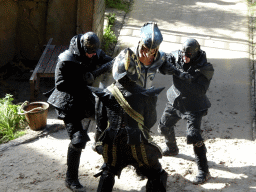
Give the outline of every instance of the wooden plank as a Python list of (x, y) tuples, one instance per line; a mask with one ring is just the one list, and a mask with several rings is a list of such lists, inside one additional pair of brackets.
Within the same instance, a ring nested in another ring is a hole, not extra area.
[(45, 77), (50, 78), (55, 76), (55, 73), (42, 73), (41, 72), (40, 77)]
[(47, 67), (46, 67), (44, 72), (45, 74), (50, 73), (53, 66), (56, 61), (61, 50), (61, 46), (56, 46), (48, 63), (47, 62)]
[(41, 63), (44, 58), (49, 47), (53, 39), (54, 38), (50, 38), (50, 39), (47, 44), (45, 49), (40, 58), (38, 63), (33, 72), (30, 78), (31, 83), (35, 80), (38, 69), (39, 68)]
[(48, 49), (49, 49), (50, 46), (53, 39), (54, 38), (50, 38), (38, 62), (31, 76), (29, 81), (30, 83), (30, 101), (34, 101), (35, 99), (35, 97), (36, 87), (35, 87), (38, 83), (39, 79), (36, 78), (38, 77), (37, 74), (38, 70), (42, 61), (43, 61)]
[[(51, 73), (55, 74), (55, 70), (57, 63), (58, 59), (56, 59), (53, 65), (52, 65), (50, 73)], [(61, 53), (68, 49), (69, 46), (67, 45), (63, 46), (61, 46), (61, 48), (60, 53)]]
[(45, 71), (52, 56), (55, 46), (56, 45), (53, 45), (49, 47), (45, 55), (45, 56), (40, 65), (37, 72), (38, 74), (43, 73), (45, 72), (43, 71)]

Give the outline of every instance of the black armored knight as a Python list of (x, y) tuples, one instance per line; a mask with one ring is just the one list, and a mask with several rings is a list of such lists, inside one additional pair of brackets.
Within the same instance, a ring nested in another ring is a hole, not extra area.
[(161, 134), (165, 136), (166, 142), (166, 147), (162, 153), (166, 156), (170, 156), (177, 155), (179, 151), (176, 142), (174, 128), (177, 122), (181, 119), (185, 119), (187, 122), (187, 144), (193, 144), (194, 150), (199, 171), (193, 183), (198, 184), (205, 182), (210, 177), (206, 155), (206, 148), (201, 135), (201, 118), (207, 114), (208, 109), (211, 105), (206, 93), (209, 87), (214, 71), (212, 64), (207, 62), (206, 53), (200, 49), (199, 43), (194, 39), (188, 39), (183, 44), (182, 50), (175, 51), (167, 55), (167, 60), (178, 70), (183, 72), (187, 78), (181, 78), (175, 75), (173, 77), (173, 85), (168, 89), (167, 94), (168, 102), (161, 118), (158, 129)]
[[(102, 106), (102, 111), (103, 111), (97, 120), (99, 132), (101, 133), (98, 139), (99, 147), (102, 147), (102, 153), (104, 160), (104, 164), (102, 167), (102, 172), (97, 176), (101, 176), (97, 192), (111, 192), (113, 188), (115, 180), (114, 179), (115, 175), (120, 176), (122, 169), (129, 165), (133, 165), (138, 173), (147, 177), (148, 181), (146, 187), (146, 191), (149, 192), (154, 191), (165, 192), (166, 190), (167, 173), (162, 168), (158, 159), (162, 157), (160, 148), (155, 144), (154, 144), (150, 135), (150, 129), (156, 122), (156, 108), (157, 96), (164, 88), (154, 89), (155, 88), (145, 89), (135, 83), (137, 82), (130, 79), (126, 72), (115, 74), (114, 78), (116, 82), (110, 86), (103, 90), (92, 88), (93, 92), (97, 95)], [(130, 61), (130, 54), (133, 52), (128, 48), (124, 53), (125, 60), (115, 60), (113, 68), (124, 65), (127, 66)], [(104, 120), (108, 122), (106, 126)], [(103, 120), (104, 123), (98, 122)]]
[(92, 32), (86, 32), (88, 33), (76, 35), (71, 39), (69, 49), (60, 54), (58, 58), (58, 62), (55, 71), (55, 87), (48, 100), (48, 102), (55, 107), (58, 115), (58, 118), (63, 120), (66, 126), (67, 131), (71, 141), (68, 148), (67, 161), (67, 169), (65, 185), (73, 191), (85, 191), (85, 187), (80, 184), (78, 178), (78, 170), (81, 152), (89, 138), (85, 129), (84, 131), (81, 120), (85, 118), (93, 118), (95, 113), (95, 98), (90, 90), (87, 86), (92, 84), (97, 76), (111, 69), (112, 69), (112, 58), (107, 55), (99, 48), (100, 42), (96, 34)]

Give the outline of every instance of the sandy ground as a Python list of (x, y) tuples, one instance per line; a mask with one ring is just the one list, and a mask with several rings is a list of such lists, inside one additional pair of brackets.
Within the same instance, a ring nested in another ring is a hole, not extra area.
[[(206, 142), (209, 165), (212, 178), (206, 183), (202, 185), (193, 185), (191, 181), (197, 172), (197, 167), (194, 161), (194, 156), (192, 146), (186, 144), (186, 139), (183, 137), (178, 137), (177, 142), (181, 153), (175, 157), (162, 157), (161, 162), (163, 167), (168, 173), (168, 186), (167, 191), (172, 191), (176, 192), (185, 191), (201, 191), (250, 192), (256, 191), (256, 164), (255, 160), (256, 156), (255, 148), (256, 146), (254, 141), (231, 139), (208, 139)], [(6, 192), (20, 191), (24, 192), (35, 191), (70, 191), (64, 185), (65, 174), (66, 170), (66, 156), (69, 140), (66, 132), (61, 124), (54, 122), (53, 127), (60, 130), (54, 133), (44, 134), (32, 141), (25, 139), (23, 144), (11, 145), (0, 148), (0, 181), (1, 191)], [(89, 133), (91, 140), (82, 152), (79, 176), (81, 183), (87, 187), (87, 191), (96, 191), (99, 179), (92, 176), (97, 173), (103, 162), (102, 157), (96, 153), (91, 149), (94, 133)], [(132, 167), (129, 167), (123, 170), (120, 180), (116, 176), (116, 182), (113, 191), (118, 191), (122, 192), (131, 191), (145, 191), (146, 180), (139, 181)], [(163, 148), (163, 137), (155, 135), (153, 137), (156, 143)], [(35, 131), (30, 131), (30, 135), (35, 134)], [(53, 123), (48, 121), (48, 124)]]

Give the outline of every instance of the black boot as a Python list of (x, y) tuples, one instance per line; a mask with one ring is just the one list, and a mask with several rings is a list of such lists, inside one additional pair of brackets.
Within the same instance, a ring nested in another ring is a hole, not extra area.
[(164, 134), (166, 146), (163, 150), (163, 155), (166, 156), (173, 156), (178, 155), (179, 151), (176, 141), (174, 129), (174, 127), (172, 127), (168, 132)]
[(168, 175), (166, 171), (164, 170), (162, 170), (160, 174), (156, 174), (154, 178), (148, 178), (148, 180), (146, 186), (146, 192), (166, 192), (167, 179)]
[(138, 177), (136, 177), (138, 181), (141, 181), (146, 179), (146, 176), (144, 175), (140, 172), (140, 169), (136, 169), (136, 174), (137, 172), (136, 176)]
[(201, 145), (193, 146), (195, 155), (195, 159), (198, 167), (198, 173), (194, 180), (193, 179), (193, 184), (201, 184), (207, 181), (210, 177), (206, 155), (206, 148), (204, 143), (202, 141)]
[(65, 184), (71, 191), (86, 191), (85, 187), (83, 187), (80, 183), (78, 179), (78, 171), (80, 160), (81, 153), (82, 149), (75, 148), (70, 142), (68, 149), (67, 160), (67, 170)]
[(107, 171), (103, 171), (103, 172), (100, 179), (98, 187), (97, 192), (112, 192), (115, 181), (115, 177), (114, 179), (115, 175), (114, 174)]

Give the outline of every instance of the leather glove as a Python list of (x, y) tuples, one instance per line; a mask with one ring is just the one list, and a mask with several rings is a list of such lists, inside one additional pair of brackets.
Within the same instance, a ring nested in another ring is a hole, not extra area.
[(78, 131), (73, 134), (71, 141), (71, 143), (75, 148), (84, 149), (87, 141), (90, 140), (88, 136), (86, 131), (84, 130), (80, 131)]
[(97, 70), (91, 72), (95, 78), (104, 73), (109, 72), (112, 70), (112, 67), (115, 59), (113, 59), (113, 60), (103, 65), (98, 69), (95, 69)]
[(191, 83), (191, 82), (193, 78), (193, 76), (186, 72), (176, 71), (175, 75), (179, 78), (189, 83)]
[(84, 81), (88, 84), (86, 85), (92, 85), (94, 81), (95, 80), (93, 75), (91, 74), (93, 73), (87, 72), (83, 75), (83, 77)]

